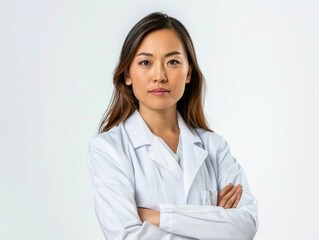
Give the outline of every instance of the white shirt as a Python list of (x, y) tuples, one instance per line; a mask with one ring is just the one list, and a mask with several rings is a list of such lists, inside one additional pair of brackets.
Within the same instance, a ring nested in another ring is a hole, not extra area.
[[(96, 214), (106, 239), (137, 239), (141, 240), (182, 239), (253, 239), (258, 227), (257, 208), (257, 203), (249, 188), (244, 172), (236, 159), (232, 157), (227, 142), (218, 134), (200, 129), (189, 128), (178, 112), (178, 123), (180, 130), (180, 140), (182, 144), (182, 153), (183, 169), (161, 142), (150, 130), (139, 113), (135, 111), (126, 121), (111, 129), (92, 138), (89, 148), (88, 161), (89, 170), (92, 177)], [(229, 183), (243, 185), (243, 192), (237, 208), (227, 209), (216, 206), (218, 192)], [(160, 228), (146, 221), (142, 223), (137, 212), (137, 207), (151, 208), (160, 211)]]
[[(163, 139), (158, 136), (154, 135), (154, 136), (158, 138), (165, 148), (173, 157), (176, 161), (180, 164), (182, 155), (182, 145), (180, 137), (178, 143), (177, 152), (175, 153), (173, 152), (171, 148), (167, 145)], [(180, 165), (181, 167), (182, 169), (182, 166)]]

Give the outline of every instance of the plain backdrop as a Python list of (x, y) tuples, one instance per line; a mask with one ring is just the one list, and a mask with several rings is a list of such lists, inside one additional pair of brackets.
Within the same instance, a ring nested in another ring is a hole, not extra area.
[(95, 216), (90, 176), (87, 167), (87, 152), (89, 139), (96, 134), (99, 122), (108, 104), (112, 91), (112, 73), (117, 62), (122, 44), (127, 33), (136, 22), (150, 12), (162, 11), (180, 20), (188, 29), (193, 39), (199, 62), (207, 82), (205, 109), (211, 128), (227, 139), (234, 155), (245, 169), (251, 188), (259, 203), (259, 230), (255, 239), (259, 240), (306, 239), (319, 239), (318, 155), (319, 113), (318, 81), (319, 73), (319, 0), (285, 0), (256, 1), (251, 0), (189, 1), (168, 0), (162, 1), (136, 1), (32, 0), (28, 1), (18, 0), (0, 2), (0, 104), (1, 110), (0, 139), (0, 240), (71, 240), (104, 239)]

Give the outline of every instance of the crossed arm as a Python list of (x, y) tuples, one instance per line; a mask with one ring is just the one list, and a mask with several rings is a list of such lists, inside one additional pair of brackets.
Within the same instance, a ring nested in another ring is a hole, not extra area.
[[(218, 193), (217, 206), (201, 205), (177, 205), (166, 203), (159, 204), (160, 212), (149, 209), (136, 208), (134, 189), (131, 181), (134, 177), (131, 165), (130, 160), (126, 158), (112, 145), (102, 139), (95, 139), (90, 146), (88, 166), (92, 177), (96, 213), (106, 239), (141, 239), (139, 240), (160, 239), (165, 240), (170, 239), (174, 240), (199, 239), (253, 239), (256, 232), (258, 224), (257, 211), (257, 203), (251, 193), (243, 170), (238, 163), (231, 155), (225, 141), (222, 141), (217, 153), (218, 169), (221, 174), (218, 179), (218, 186), (226, 186)], [(234, 184), (239, 184), (243, 186), (243, 191), (239, 186), (225, 185), (230, 182)]]
[[(234, 186), (230, 183), (219, 192), (217, 205), (226, 209), (232, 208), (236, 208), (240, 200), (242, 192), (242, 186), (239, 184), (235, 186)], [(160, 225), (160, 211), (155, 210), (146, 208), (138, 208), (138, 214), (142, 222), (146, 221), (151, 223), (159, 227)]]

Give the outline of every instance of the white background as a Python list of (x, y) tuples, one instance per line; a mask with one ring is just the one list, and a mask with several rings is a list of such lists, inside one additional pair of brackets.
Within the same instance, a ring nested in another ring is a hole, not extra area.
[(207, 81), (207, 89), (205, 107), (210, 126), (230, 143), (233, 154), (245, 169), (251, 188), (259, 203), (259, 230), (255, 239), (259, 240), (306, 239), (319, 239), (318, 153), (319, 115), (318, 79), (319, 75), (319, 1), (302, 0), (244, 1), (240, 0), (226, 1), (87, 1), (38, 0), (22, 1), (0, 1), (0, 102), (1, 106), (0, 143), (0, 239), (7, 240), (84, 240), (89, 239), (102, 240), (103, 236), (95, 217), (90, 177), (87, 168), (88, 141), (96, 133), (99, 121), (107, 106), (112, 92), (112, 72), (118, 60), (121, 46), (128, 31), (141, 18), (152, 11), (162, 11), (180, 20), (186, 25), (193, 39), (200, 64)]

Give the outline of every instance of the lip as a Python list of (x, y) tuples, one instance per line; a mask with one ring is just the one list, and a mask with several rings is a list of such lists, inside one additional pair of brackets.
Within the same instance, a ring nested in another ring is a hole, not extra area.
[(149, 91), (149, 93), (153, 93), (152, 94), (157, 96), (161, 96), (165, 95), (165, 94), (170, 92), (170, 91), (164, 88), (156, 88), (154, 89)]
[(149, 91), (150, 92), (168, 92), (170, 91), (164, 88), (157, 88)]

